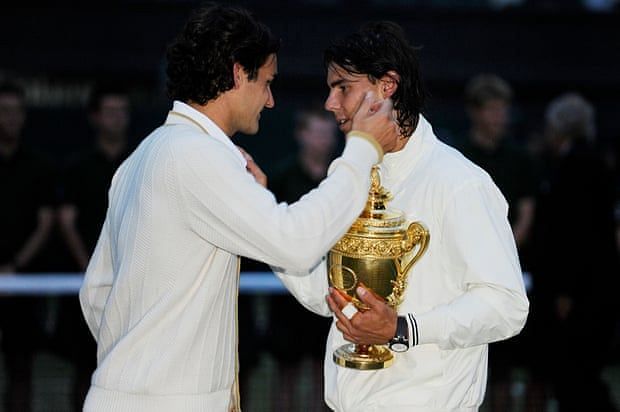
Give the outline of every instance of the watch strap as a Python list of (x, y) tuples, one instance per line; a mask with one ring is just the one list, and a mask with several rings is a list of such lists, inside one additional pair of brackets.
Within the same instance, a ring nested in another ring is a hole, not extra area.
[[(388, 344), (391, 349), (401, 352), (410, 348), (410, 331), (408, 317), (406, 316), (397, 316), (397, 325), (395, 335), (389, 342)], [(400, 349), (396, 349), (397, 346)]]

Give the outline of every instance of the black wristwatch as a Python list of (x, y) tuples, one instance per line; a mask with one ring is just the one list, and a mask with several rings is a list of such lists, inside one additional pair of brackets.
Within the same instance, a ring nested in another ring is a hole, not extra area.
[(394, 337), (388, 342), (389, 349), (395, 352), (404, 352), (408, 350), (410, 346), (409, 343), (409, 329), (406, 317), (404, 316), (397, 316), (397, 324), (396, 333)]

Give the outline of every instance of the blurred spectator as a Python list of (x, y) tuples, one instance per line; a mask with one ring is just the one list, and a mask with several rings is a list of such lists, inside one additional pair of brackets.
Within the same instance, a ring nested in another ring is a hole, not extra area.
[[(0, 83), (0, 191), (2, 198), (0, 205), (0, 275), (10, 273), (34, 271), (38, 270), (36, 259), (48, 239), (53, 223), (53, 183), (51, 166), (45, 158), (24, 146), (22, 139), (26, 119), (25, 94), (21, 87), (11, 82)], [(39, 320), (40, 308), (40, 299), (33, 297), (12, 297), (2, 296), (0, 300), (0, 328), (2, 332), (2, 347), (7, 372), (6, 411), (27, 412), (31, 410), (32, 381), (32, 365), (34, 352), (41, 337), (42, 324)]]
[[(332, 320), (319, 316), (309, 311), (299, 304), (289, 293), (285, 295), (273, 295), (270, 300), (270, 345), (273, 355), (278, 360), (279, 384), (274, 385), (275, 392), (274, 397), (276, 410), (289, 411), (295, 410), (314, 411), (327, 410), (323, 400), (322, 369), (325, 350), (325, 341)], [(326, 111), (319, 103), (297, 112), (294, 135), (299, 147), (299, 152), (285, 160), (277, 166), (268, 184), (279, 202), (293, 203), (316, 186), (326, 177), (329, 164), (334, 158), (337, 146), (337, 128), (332, 114)], [(307, 374), (311, 378), (307, 380), (311, 386), (306, 400), (300, 399), (295, 390), (301, 377)], [(295, 336), (295, 343), (282, 339), (283, 330), (289, 336)], [(304, 361), (309, 361), (310, 369), (304, 369)]]
[[(468, 83), (465, 91), (466, 107), (471, 126), (468, 136), (459, 147), (464, 155), (489, 173), (504, 195), (509, 205), (509, 218), (520, 254), (522, 255), (528, 240), (534, 215), (537, 180), (535, 163), (519, 142), (509, 136), (510, 114), (513, 92), (509, 84), (498, 76), (490, 74), (482, 74), (471, 79)], [(527, 267), (526, 261), (521, 264)]]
[(614, 411), (608, 388), (601, 378), (602, 369), (609, 360), (618, 311), (616, 293), (620, 271), (614, 233), (614, 184), (612, 172), (596, 148), (595, 111), (593, 106), (578, 94), (565, 94), (552, 101), (547, 108), (545, 117), (546, 123), (547, 152), (544, 178), (538, 202), (536, 218), (535, 249), (537, 253), (534, 268), (535, 275), (539, 280), (535, 290), (539, 303), (535, 319), (542, 334), (538, 351), (544, 360), (543, 371), (551, 383), (560, 411)]
[[(520, 256), (522, 268), (528, 271), (527, 249), (534, 215), (537, 178), (535, 163), (521, 144), (509, 135), (510, 113), (513, 95), (512, 87), (503, 79), (493, 74), (481, 74), (470, 79), (465, 90), (466, 109), (471, 125), (468, 136), (459, 146), (462, 153), (489, 174), (502, 192), (509, 205), (508, 216)], [(496, 411), (505, 410), (511, 402), (510, 391), (512, 377), (515, 367), (528, 364), (526, 350), (529, 330), (527, 324), (525, 330), (518, 336), (508, 340), (491, 344), (489, 348), (489, 368), (490, 372), (489, 395), (486, 402)], [(529, 402), (537, 402), (532, 398)]]
[[(123, 87), (112, 84), (101, 84), (94, 88), (88, 102), (88, 115), (95, 134), (95, 143), (93, 147), (71, 159), (66, 169), (62, 185), (62, 198), (58, 213), (60, 228), (73, 261), (68, 264), (67, 270), (83, 272), (94, 249), (104, 220), (108, 202), (107, 194), (113, 174), (130, 152), (128, 133), (130, 121), (130, 103), (128, 93)], [(96, 366), (96, 344), (83, 318), (77, 296), (62, 297), (60, 302), (55, 344), (59, 352), (67, 357), (73, 362), (76, 369), (75, 382), (72, 399), (75, 411), (80, 410), (90, 385), (90, 378)]]

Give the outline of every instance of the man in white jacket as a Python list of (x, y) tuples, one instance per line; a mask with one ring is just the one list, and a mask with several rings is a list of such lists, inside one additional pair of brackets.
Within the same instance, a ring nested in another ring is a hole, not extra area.
[[(369, 90), (393, 101), (399, 130), (390, 129), (391, 139), (380, 167), (381, 184), (395, 196), (388, 206), (405, 212), (408, 221), (421, 221), (430, 231), (429, 247), (411, 271), (402, 303), (396, 311), (361, 287), (356, 290), (358, 295), (371, 309), (346, 316), (340, 311), (347, 303), (335, 290), (328, 290), (325, 261), (303, 278), (293, 270), (280, 270), (279, 277), (303, 305), (319, 314), (336, 316), (328, 337), (325, 361), (325, 398), (329, 407), (340, 412), (399, 411), (476, 411), (483, 401), (487, 375), (487, 352), (489, 343), (511, 337), (521, 330), (527, 317), (529, 304), (525, 292), (514, 240), (507, 218), (508, 205), (488, 174), (465, 158), (457, 151), (439, 141), (421, 111), (424, 98), (414, 49), (405, 38), (402, 28), (390, 21), (368, 24), (358, 32), (334, 43), (325, 52), (325, 64), (330, 92), (325, 104), (326, 109), (333, 112), (343, 132), (349, 133), (354, 127), (356, 101)], [(349, 369), (336, 365), (332, 359), (333, 351), (348, 342), (363, 344), (387, 344), (394, 352), (395, 360), (389, 368), (372, 371)]]
[(152, 132), (117, 170), (110, 186), (108, 210), (98, 242), (88, 266), (79, 296), (86, 321), (97, 342), (97, 365), (84, 406), (84, 411), (126, 412), (238, 410), (236, 311), (239, 255), (303, 272), (314, 266), (362, 211), (370, 183), (370, 167), (381, 160), (389, 134), (384, 131), (395, 127), (390, 100), (377, 101), (371, 96), (360, 101), (342, 156), (331, 164), (328, 176), (318, 188), (293, 205), (277, 204), (273, 195), (264, 188), (265, 179), (255, 164), (232, 143), (229, 137), (239, 131), (251, 135), (258, 131), (260, 112), (275, 105), (270, 86), (277, 72), (276, 54), (279, 44), (267, 28), (242, 9), (223, 6), (210, 6), (197, 10), (168, 50), (168, 91), (175, 104), (163, 125)]

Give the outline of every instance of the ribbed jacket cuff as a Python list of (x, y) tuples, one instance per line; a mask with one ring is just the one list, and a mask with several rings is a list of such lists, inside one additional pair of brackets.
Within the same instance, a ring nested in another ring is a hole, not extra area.
[(408, 323), (409, 337), (409, 348), (411, 348), (419, 343), (419, 338), (418, 323), (413, 313), (408, 313), (406, 317)]
[(328, 170), (328, 175), (331, 173), (338, 163), (344, 162), (361, 174), (368, 177), (370, 180), (370, 168), (375, 164), (379, 162), (379, 157), (380, 153), (370, 141), (357, 135), (353, 135), (348, 137), (346, 144), (341, 157), (335, 160), (330, 166)]

